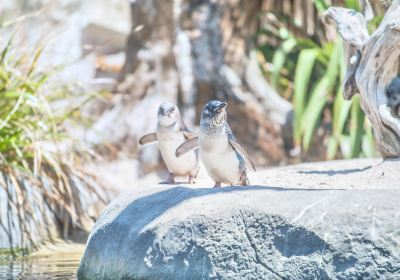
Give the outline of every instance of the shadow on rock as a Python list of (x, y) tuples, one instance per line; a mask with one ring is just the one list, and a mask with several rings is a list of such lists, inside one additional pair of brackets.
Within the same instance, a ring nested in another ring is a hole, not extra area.
[(356, 173), (363, 172), (367, 170), (372, 168), (374, 166), (366, 166), (368, 167), (354, 169), (336, 170), (332, 170), (314, 171), (299, 171), (296, 173), (305, 174), (316, 174), (332, 176), (339, 174), (344, 175)]
[[(209, 188), (191, 188), (179, 186), (163, 191), (159, 192), (134, 200), (112, 221), (110, 223), (114, 223), (123, 225), (128, 224), (132, 230), (133, 229), (138, 232), (144, 228), (148, 224), (168, 210), (185, 201), (194, 198), (222, 193), (257, 191), (263, 191), (267, 190), (272, 191), (311, 191), (339, 191), (342, 189), (320, 189), (298, 188), (290, 188), (261, 186), (239, 187)], [(131, 221), (136, 221), (133, 228)]]

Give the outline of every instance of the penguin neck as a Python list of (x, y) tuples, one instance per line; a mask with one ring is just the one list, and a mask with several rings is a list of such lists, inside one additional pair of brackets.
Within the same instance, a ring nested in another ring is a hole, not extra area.
[(201, 129), (205, 135), (211, 136), (213, 135), (217, 135), (223, 133), (224, 125), (217, 126), (215, 125), (211, 122), (207, 121), (202, 121), (200, 125)]
[(173, 131), (177, 123), (177, 121), (175, 121), (175, 122), (169, 125), (166, 125), (168, 126), (158, 124), (158, 131), (161, 132), (166, 132)]

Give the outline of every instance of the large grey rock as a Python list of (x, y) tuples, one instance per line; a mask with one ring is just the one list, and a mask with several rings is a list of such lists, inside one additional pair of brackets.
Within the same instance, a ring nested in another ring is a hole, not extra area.
[(191, 186), (181, 184), (170, 186), (141, 186), (119, 196), (106, 208), (91, 233), (78, 273), (78, 279), (328, 279), (400, 279), (400, 182), (399, 177), (400, 161), (358, 160), (307, 164), (269, 170), (252, 175), (254, 187), (226, 187), (219, 189), (210, 188), (210, 181)]

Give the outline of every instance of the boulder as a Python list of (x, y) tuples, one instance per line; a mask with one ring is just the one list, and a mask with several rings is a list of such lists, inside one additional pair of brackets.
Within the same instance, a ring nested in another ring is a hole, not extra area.
[(267, 170), (249, 175), (254, 186), (248, 187), (235, 187), (211, 188), (211, 181), (203, 181), (191, 186), (187, 184), (132, 186), (132, 192), (120, 194), (104, 211), (91, 232), (78, 272), (78, 279), (288, 279), (400, 279), (400, 182), (399, 178), (400, 160), (387, 160), (371, 159), (304, 164)]

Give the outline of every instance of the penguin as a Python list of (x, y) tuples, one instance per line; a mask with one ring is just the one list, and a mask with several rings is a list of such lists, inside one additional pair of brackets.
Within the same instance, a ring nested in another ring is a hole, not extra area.
[(387, 106), (391, 108), (391, 111), (394, 116), (400, 117), (400, 77), (395, 77), (390, 83), (387, 88), (385, 93), (388, 101)]
[(199, 150), (199, 156), (203, 163), (209, 175), (215, 182), (215, 188), (221, 187), (221, 183), (227, 184), (232, 186), (235, 185), (250, 186), (247, 174), (247, 167), (255, 171), (254, 165), (244, 150), (237, 141), (231, 130), (227, 120), (227, 115), (226, 111), (227, 103), (215, 100), (208, 102), (204, 107), (201, 115), (200, 124), (200, 132), (198, 137), (191, 138), (178, 147), (175, 154), (179, 157), (192, 150), (198, 148)]
[(158, 117), (157, 132), (146, 134), (139, 139), (139, 143), (143, 145), (155, 142), (158, 142), (158, 147), (164, 162), (169, 172), (169, 179), (160, 183), (167, 184), (171, 184), (175, 183), (175, 176), (189, 176), (189, 184), (193, 184), (199, 170), (198, 157), (198, 153), (194, 151), (187, 153), (180, 158), (176, 157), (175, 153), (178, 146), (186, 140), (191, 139), (195, 137), (187, 128), (182, 119), (179, 110), (176, 105), (169, 102), (164, 102), (159, 106)]

